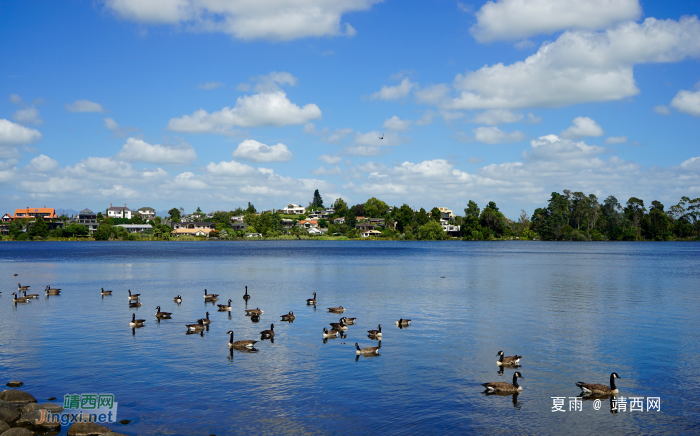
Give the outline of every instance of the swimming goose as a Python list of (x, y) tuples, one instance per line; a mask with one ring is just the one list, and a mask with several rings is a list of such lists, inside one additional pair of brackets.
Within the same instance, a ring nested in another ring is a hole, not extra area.
[(360, 348), (358, 343), (355, 343), (356, 350), (356, 354), (359, 355), (377, 355), (379, 354), (379, 350), (381, 347), (381, 341), (380, 341), (378, 346), (374, 347), (368, 347)]
[(230, 298), (228, 301), (228, 305), (221, 304), (217, 305), (219, 311), (228, 311), (230, 312), (232, 310), (231, 305), (232, 300)]
[(204, 293), (203, 298), (208, 301), (215, 301), (218, 299), (218, 295), (220, 294), (209, 294), (207, 293), (207, 289), (204, 289)]
[(104, 290), (104, 288), (101, 288), (101, 295), (110, 295), (112, 294), (112, 290)]
[(261, 332), (260, 331), (261, 336), (263, 339), (268, 338), (273, 338), (275, 334), (274, 329), (274, 324), (271, 324), (271, 326), (269, 330), (265, 330)]
[(137, 308), (143, 306), (141, 305), (143, 304), (138, 301), (130, 301), (129, 303), (129, 307), (132, 308)]
[(518, 366), (520, 363), (520, 359), (523, 357), (518, 355), (510, 356), (504, 356), (504, 352), (503, 351), (499, 351), (496, 356), (500, 356), (499, 360), (497, 361), (497, 365), (512, 366)]
[(615, 371), (610, 376), (610, 387), (604, 385), (598, 384), (593, 384), (578, 382), (575, 384), (581, 389), (584, 394), (588, 394), (609, 395), (618, 394), (619, 392), (615, 384), (615, 378), (621, 379)]
[(347, 325), (354, 325), (356, 320), (356, 318), (351, 318), (343, 317), (343, 322)]
[(160, 306), (157, 306), (156, 312), (155, 315), (157, 318), (166, 319), (171, 319), (171, 317), (172, 313), (165, 312), (161, 312), (160, 310)]
[(13, 301), (15, 303), (27, 303), (28, 301), (29, 300), (25, 297), (18, 297), (16, 292), (11, 294), (14, 296)]
[(315, 305), (316, 303), (316, 294), (314, 291), (313, 296), (314, 297), (306, 300), (308, 306), (309, 305)]
[(175, 297), (174, 300), (175, 303), (180, 304), (182, 301), (182, 297), (179, 295)]
[(341, 306), (337, 306), (339, 307), (334, 307), (328, 308), (328, 311), (331, 312), (338, 313), (342, 313), (346, 311), (346, 309)]
[(410, 325), (411, 321), (410, 319), (404, 319), (402, 318), (395, 322), (396, 327), (397, 326), (402, 327), (407, 327)]
[(19, 282), (18, 285), (18, 291), (27, 290), (31, 287), (29, 286), (22, 286)]
[(381, 326), (381, 324), (379, 324), (377, 330), (373, 330), (367, 331), (369, 336), (372, 337), (382, 337)]
[(343, 331), (347, 331), (347, 327), (344, 321), (344, 317), (343, 319), (342, 317), (338, 323), (329, 323), (329, 324), (334, 330)]
[(131, 301), (138, 300), (140, 296), (140, 294), (132, 294), (129, 288), (128, 293), (128, 300)]
[(252, 297), (248, 294), (247, 290), (247, 286), (245, 286), (245, 293), (243, 297), (244, 300), (247, 301)]
[(339, 332), (337, 330), (333, 329), (330, 331), (326, 330), (328, 329), (324, 327), (323, 330), (323, 338), (335, 338), (339, 336)]
[(59, 288), (51, 288), (48, 284), (45, 290), (48, 296), (49, 295), (56, 295), (60, 294), (61, 289)]
[(16, 274), (15, 272), (14, 276), (18, 276), (17, 272)]
[(209, 325), (211, 324), (211, 320), (209, 318), (209, 312), (206, 312), (206, 317), (202, 319), (198, 320), (198, 322), (203, 322), (201, 323), (205, 325)]
[(24, 290), (23, 293), (24, 298), (29, 299), (38, 299), (38, 294), (28, 294), (27, 295), (26, 290)]
[(143, 327), (146, 320), (140, 319), (137, 320), (135, 317), (135, 313), (133, 313), (132, 316), (132, 322), (131, 320), (130, 325), (132, 328), (139, 327)]
[(246, 313), (246, 316), (253, 316), (257, 315), (258, 316), (265, 312), (263, 312), (263, 311), (258, 308), (254, 309), (245, 309)]
[(228, 331), (227, 334), (230, 334), (230, 340), (227, 347), (234, 349), (252, 349), (255, 343), (259, 341), (251, 340), (245, 340), (233, 341), (234, 337), (233, 331)]
[(284, 321), (292, 321), (296, 318), (292, 311), (291, 310), (288, 314), (282, 315), (281, 316), (281, 320)]
[(501, 382), (491, 382), (481, 384), (490, 392), (517, 392), (522, 391), (522, 387), (518, 385), (517, 378), (523, 378), (520, 372), (516, 371), (513, 376), (513, 383)]
[(202, 323), (202, 319), (200, 319), (197, 324), (189, 324), (185, 326), (188, 328), (188, 331), (195, 332), (203, 331), (205, 328), (204, 324)]

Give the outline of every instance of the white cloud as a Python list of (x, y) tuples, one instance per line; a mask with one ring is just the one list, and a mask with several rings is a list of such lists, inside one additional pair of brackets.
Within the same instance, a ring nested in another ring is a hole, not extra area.
[(25, 108), (19, 109), (13, 114), (13, 119), (19, 123), (26, 124), (41, 125), (45, 121), (41, 119), (39, 115), (39, 110), (34, 107)]
[(450, 89), (447, 85), (443, 84), (434, 84), (425, 87), (421, 89), (414, 92), (415, 97), (418, 102), (423, 104), (440, 105), (443, 101), (450, 93)]
[(29, 144), (38, 141), (43, 135), (37, 130), (25, 127), (5, 119), (0, 119), (0, 146), (12, 146)]
[(495, 125), (518, 122), (524, 120), (524, 115), (520, 113), (516, 113), (505, 109), (492, 109), (475, 115), (470, 121), (470, 122), (478, 124)]
[(310, 123), (305, 124), (303, 129), (303, 133), (308, 134), (315, 134), (316, 132), (316, 128), (315, 124), (310, 122)]
[(467, 163), (470, 164), (476, 164), (482, 162), (484, 159), (480, 157), (471, 157), (467, 159)]
[(11, 94), (9, 100), (11, 103), (16, 104), (21, 104), (22, 102), (22, 97), (17, 94)]
[(235, 0), (231, 1), (209, 0), (178, 0), (152, 1), (130, 0), (106, 0), (104, 4), (122, 18), (140, 23), (147, 23), (180, 25), (185, 29), (197, 32), (221, 32), (236, 38), (245, 39), (293, 40), (299, 38), (345, 35), (351, 37), (357, 32), (350, 24), (341, 22), (342, 15), (351, 12), (368, 10), (374, 4), (382, 0), (346, 0), (330, 2), (326, 0), (270, 0), (263, 2), (252, 0)]
[(380, 99), (385, 101), (392, 100), (398, 100), (407, 96), (411, 91), (418, 84), (411, 82), (408, 78), (404, 78), (399, 85), (393, 86), (383, 86), (380, 90), (370, 95), (370, 100)]
[(120, 151), (114, 159), (131, 162), (139, 162), (157, 164), (186, 164), (196, 160), (197, 158), (195, 150), (188, 144), (182, 144), (176, 147), (160, 145), (160, 144), (151, 145), (140, 139), (132, 138), (128, 138)]
[(395, 146), (406, 142), (407, 138), (402, 137), (394, 132), (383, 132), (371, 131), (366, 133), (356, 132), (354, 139), (355, 143), (359, 145), (372, 146)]
[(475, 109), (509, 109), (529, 107), (559, 107), (578, 103), (614, 101), (635, 95), (639, 92), (633, 76), (633, 65), (642, 63), (663, 62), (678, 62), (689, 57), (700, 58), (700, 22), (697, 17), (685, 17), (677, 21), (648, 18), (642, 23), (626, 22), (603, 32), (569, 31), (558, 37), (556, 41), (543, 44), (537, 53), (522, 61), (507, 65), (500, 63), (456, 76), (452, 86), (459, 92), (458, 97), (447, 101), (440, 93), (430, 98), (424, 98), (423, 102), (440, 105), (443, 109), (452, 110)]
[(339, 164), (342, 160), (342, 157), (340, 156), (323, 155), (316, 159), (319, 160), (329, 165), (335, 165)]
[(684, 90), (680, 90), (677, 94), (671, 101), (670, 106), (679, 111), (693, 116), (700, 117), (700, 90), (695, 92)]
[(279, 143), (275, 145), (269, 146), (254, 140), (245, 140), (239, 144), (237, 148), (233, 153), (234, 158), (256, 162), (286, 162), (291, 160), (292, 154), (285, 144)]
[(232, 135), (236, 133), (233, 127), (283, 126), (305, 124), (312, 120), (321, 118), (321, 111), (316, 104), (310, 104), (300, 107), (291, 102), (283, 91), (279, 90), (271, 93), (255, 94), (251, 96), (245, 96), (237, 98), (236, 105), (232, 108), (226, 107), (219, 111), (209, 113), (203, 109), (196, 111), (191, 115), (185, 115), (180, 118), (172, 118), (168, 125), (168, 129), (179, 132), (194, 133), (215, 133)]
[(26, 169), (31, 172), (40, 172), (38, 173), (48, 172), (58, 167), (58, 162), (51, 158), (42, 154), (32, 159)]
[(689, 159), (688, 159), (680, 164), (680, 167), (686, 170), (696, 171), (700, 171), (700, 157), (693, 157)]
[(103, 119), (105, 127), (113, 132), (113, 137), (124, 137), (128, 136), (134, 132), (141, 130), (136, 127), (121, 126), (112, 118), (107, 117)]
[(603, 129), (592, 119), (588, 117), (578, 117), (573, 120), (573, 125), (561, 132), (560, 136), (569, 139), (581, 139), (585, 137), (595, 137), (602, 136), (604, 133)]
[(474, 138), (476, 141), (488, 144), (498, 144), (503, 143), (518, 142), (524, 140), (525, 136), (521, 131), (506, 132), (494, 126), (492, 127), (480, 127), (473, 130)]
[(498, 0), (489, 1), (476, 12), (477, 23), (469, 29), (473, 36), (480, 42), (489, 42), (497, 40), (513, 41), (541, 34), (548, 34), (566, 29), (593, 30), (605, 29), (620, 21), (635, 20), (641, 17), (642, 9), (637, 0), (579, 0), (572, 2), (557, 0)]
[(656, 105), (658, 106), (654, 106), (653, 110), (657, 113), (663, 115), (669, 115), (671, 114), (670, 110), (667, 106), (663, 105)]
[(225, 86), (223, 82), (217, 81), (209, 81), (211, 82), (207, 82), (200, 84), (198, 84), (196, 88), (206, 90), (211, 90), (219, 88)]
[(71, 104), (66, 104), (65, 107), (69, 112), (96, 112), (100, 113), (105, 111), (104, 110), (101, 104), (87, 100), (77, 100)]
[(623, 135), (621, 136), (613, 137), (609, 137), (605, 139), (605, 144), (609, 145), (620, 144), (626, 143), (628, 140), (627, 136)]
[(217, 164), (212, 162), (206, 166), (206, 169), (209, 173), (220, 176), (233, 177), (237, 177), (246, 176), (254, 174), (257, 170), (251, 166), (234, 161), (223, 161)]
[(394, 115), (394, 116), (386, 120), (383, 124), (383, 128), (396, 131), (404, 131), (409, 129), (412, 122), (411, 120), (401, 120), (398, 116)]
[(321, 139), (327, 142), (333, 144), (341, 143), (346, 137), (354, 132), (354, 130), (349, 128), (340, 128), (342, 129), (337, 129), (332, 132), (333, 133), (328, 136)]
[(435, 115), (433, 111), (429, 110), (427, 110), (420, 119), (416, 121), (416, 125), (423, 126), (432, 124)]
[(377, 156), (381, 154), (381, 148), (377, 146), (356, 145), (352, 146), (344, 147), (341, 151), (344, 155), (361, 156)]
[(562, 139), (555, 135), (551, 134), (530, 141), (532, 149), (530, 152), (524, 151), (522, 155), (525, 160), (532, 161), (545, 161), (549, 162), (560, 161), (571, 161), (583, 159), (590, 159), (606, 152), (605, 148), (597, 146), (590, 146), (582, 142), (576, 142), (569, 139)]
[(311, 171), (312, 174), (319, 175), (340, 175), (342, 171), (341, 171), (340, 167), (337, 166), (327, 169), (326, 170), (324, 166), (320, 166), (320, 167), (316, 169)]

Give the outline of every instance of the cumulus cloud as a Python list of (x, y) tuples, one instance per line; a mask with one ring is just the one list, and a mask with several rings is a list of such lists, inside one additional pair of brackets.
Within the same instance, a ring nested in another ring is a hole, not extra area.
[(494, 126), (490, 127), (480, 127), (473, 130), (474, 138), (476, 141), (488, 144), (496, 144), (522, 141), (526, 135), (519, 131), (506, 132)]
[(566, 29), (589, 30), (596, 30), (605, 29), (620, 21), (635, 20), (641, 17), (642, 9), (637, 0), (578, 0), (574, 2), (566, 2), (558, 0), (498, 0), (486, 2), (475, 14), (477, 22), (470, 30), (473, 36), (480, 42), (489, 42), (499, 40), (513, 41), (541, 34), (548, 34)]
[(335, 165), (339, 164), (342, 160), (342, 156), (333, 156), (329, 155), (325, 154), (327, 155), (323, 155), (318, 158), (317, 159), (329, 165)]
[(686, 160), (680, 164), (680, 167), (685, 170), (700, 171), (700, 157), (693, 157), (691, 158)]
[(39, 110), (34, 107), (29, 107), (27, 108), (19, 109), (13, 114), (13, 119), (19, 123), (26, 124), (32, 124), (38, 126), (43, 124), (44, 120), (41, 119), (39, 115)]
[(388, 119), (383, 123), (383, 128), (396, 131), (404, 131), (409, 129), (412, 122), (411, 120), (402, 120), (396, 115)]
[(382, 154), (381, 148), (377, 146), (359, 145), (344, 147), (341, 151), (344, 155), (361, 156), (377, 156)]
[(556, 41), (543, 44), (536, 53), (526, 59), (509, 65), (497, 64), (456, 76), (452, 86), (460, 93), (456, 98), (446, 98), (445, 87), (440, 87), (419, 101), (437, 105), (447, 110), (482, 109), (510, 109), (530, 107), (559, 107), (578, 103), (614, 101), (635, 95), (639, 92), (633, 76), (633, 65), (644, 63), (678, 62), (690, 57), (700, 58), (700, 22), (697, 17), (686, 17), (677, 21), (648, 18), (642, 23), (626, 22), (604, 32), (568, 31), (558, 37)]
[(128, 138), (120, 151), (114, 159), (131, 162), (139, 162), (157, 164), (186, 164), (196, 160), (197, 158), (195, 150), (188, 144), (182, 144), (178, 146), (166, 146), (158, 144), (149, 144), (140, 139), (132, 138)]
[(191, 115), (185, 115), (179, 118), (172, 118), (169, 122), (167, 128), (173, 131), (188, 133), (214, 133), (231, 135), (237, 133), (232, 127), (283, 126), (305, 124), (312, 120), (321, 118), (321, 111), (316, 104), (310, 104), (300, 107), (290, 101), (282, 90), (278, 90), (274, 92), (257, 94), (237, 98), (234, 108), (226, 107), (219, 111), (209, 113), (203, 109), (196, 111)]
[(104, 110), (101, 104), (87, 100), (77, 100), (71, 104), (65, 104), (65, 108), (70, 112), (96, 112), (100, 113), (105, 111)]
[(372, 146), (394, 146), (399, 145), (407, 141), (407, 138), (402, 137), (394, 132), (388, 132), (382, 133), (375, 131), (371, 131), (366, 133), (356, 132), (354, 138), (355, 143), (359, 145)]
[(492, 109), (475, 115), (470, 121), (470, 122), (478, 124), (495, 125), (518, 122), (524, 120), (524, 115), (520, 113), (516, 113), (512, 111), (504, 109)]
[(121, 126), (112, 118), (107, 117), (103, 119), (106, 128), (112, 131), (114, 137), (124, 137), (128, 136), (134, 132), (141, 130), (136, 127)]
[(373, 100), (377, 99), (386, 101), (393, 100), (398, 100), (406, 97), (418, 84), (411, 82), (408, 78), (404, 78), (399, 85), (393, 86), (384, 86), (378, 91), (370, 95), (370, 100)]
[(622, 144), (627, 142), (628, 140), (627, 136), (623, 135), (621, 136), (613, 137), (609, 137), (605, 139), (605, 144), (609, 145)]
[(58, 167), (58, 162), (51, 158), (42, 154), (32, 159), (26, 169), (31, 172), (37, 172), (41, 173), (48, 172)]
[(581, 139), (587, 137), (595, 137), (602, 136), (604, 133), (603, 129), (592, 119), (588, 117), (578, 117), (573, 120), (573, 125), (561, 132), (560, 136), (569, 139)]
[(523, 158), (529, 161), (570, 161), (582, 159), (590, 159), (606, 152), (605, 148), (597, 146), (591, 146), (584, 143), (561, 138), (556, 135), (550, 134), (530, 141), (532, 150), (523, 152)]
[(700, 90), (694, 92), (685, 90), (681, 90), (671, 101), (670, 106), (679, 111), (693, 116), (700, 117)]
[(219, 88), (225, 86), (223, 82), (217, 81), (209, 81), (211, 82), (207, 82), (196, 85), (198, 89), (209, 90), (211, 90)]
[(288, 149), (286, 145), (281, 143), (269, 146), (254, 140), (245, 140), (239, 144), (237, 148), (233, 153), (234, 158), (256, 162), (286, 162), (291, 160), (292, 154)]
[(416, 91), (414, 93), (417, 102), (422, 104), (439, 105), (446, 99), (450, 92), (450, 88), (445, 84), (432, 84)]
[(319, 175), (340, 175), (342, 171), (341, 171), (340, 167), (337, 166), (327, 169), (323, 166), (320, 166), (320, 167), (316, 169), (311, 171), (312, 174)]
[(43, 135), (37, 130), (25, 127), (5, 119), (0, 119), (0, 146), (13, 146), (29, 144), (38, 141)]
[(342, 15), (347, 13), (367, 10), (382, 0), (347, 0), (330, 2), (325, 0), (297, 0), (292, 2), (284, 0), (272, 0), (263, 2), (251, 0), (236, 0), (223, 2), (218, 0), (170, 0), (156, 2), (135, 0), (105, 0), (105, 6), (122, 18), (140, 23), (147, 23), (179, 25), (188, 30), (199, 32), (220, 32), (242, 39), (292, 40), (297, 38), (345, 35), (351, 37), (357, 33), (350, 24), (341, 22)]

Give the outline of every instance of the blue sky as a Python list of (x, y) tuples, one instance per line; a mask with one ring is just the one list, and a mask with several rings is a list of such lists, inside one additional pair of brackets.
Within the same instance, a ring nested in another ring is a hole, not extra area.
[(567, 189), (625, 201), (631, 196), (675, 205), (681, 196), (700, 197), (700, 20), (700, 3), (687, 1), (585, 0), (568, 3), (554, 0), (500, 0), (492, 2), (379, 0), (129, 0), (4, 2), (0, 6), (0, 42), (4, 60), (0, 65), (0, 204), (2, 212), (28, 206), (104, 210), (109, 204), (229, 211), (250, 201), (259, 209), (280, 208), (291, 202), (307, 205), (317, 188), (328, 204), (339, 196), (354, 205), (374, 196), (391, 204), (430, 208), (442, 205), (461, 212), (471, 198), (482, 206), (493, 199), (510, 218), (545, 204), (551, 192)]

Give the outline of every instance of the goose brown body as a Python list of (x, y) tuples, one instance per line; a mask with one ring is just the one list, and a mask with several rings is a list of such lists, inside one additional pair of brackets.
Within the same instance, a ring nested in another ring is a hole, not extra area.
[(227, 334), (230, 334), (230, 340), (227, 347), (234, 349), (249, 349), (253, 347), (258, 341), (252, 340), (245, 340), (233, 341), (234, 337), (233, 331), (228, 331)]
[(516, 371), (513, 376), (513, 383), (501, 382), (491, 382), (482, 384), (488, 391), (505, 392), (517, 392), (522, 391), (522, 387), (518, 385), (517, 378), (523, 378), (520, 372)]
[(594, 384), (581, 382), (577, 382), (576, 386), (580, 388), (584, 394), (611, 395), (620, 393), (615, 384), (615, 378), (621, 379), (616, 372), (612, 372), (610, 376), (610, 386), (606, 386), (601, 384)]
[(500, 356), (499, 360), (497, 361), (497, 365), (508, 366), (518, 366), (522, 357), (522, 356), (518, 355), (510, 356), (504, 356), (504, 352), (503, 351), (499, 351), (496, 356)]

